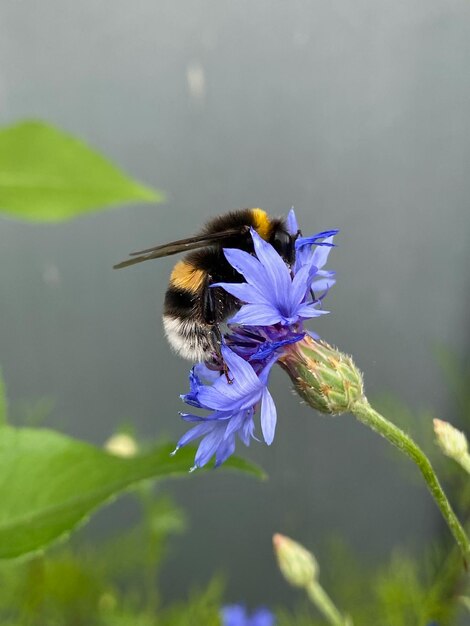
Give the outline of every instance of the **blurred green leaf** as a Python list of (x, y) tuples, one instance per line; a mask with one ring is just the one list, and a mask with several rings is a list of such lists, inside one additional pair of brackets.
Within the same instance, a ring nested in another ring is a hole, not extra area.
[(1, 369), (0, 370), (0, 426), (6, 425), (8, 418), (8, 405), (6, 391)]
[[(56, 540), (67, 535), (79, 524), (87, 519), (93, 510), (144, 479), (177, 476), (189, 476), (188, 469), (193, 463), (195, 449), (190, 447), (181, 449), (173, 458), (169, 453), (176, 447), (172, 444), (160, 445), (149, 453), (129, 458), (114, 456), (96, 447), (47, 429), (19, 429), (3, 426), (0, 431), (0, 559), (9, 559), (41, 550)], [(263, 471), (250, 463), (236, 458), (227, 460), (223, 467), (227, 469), (236, 469), (260, 478), (264, 477)]]
[(27, 121), (0, 130), (0, 211), (17, 218), (36, 221), (59, 221), (69, 219), (102, 207), (129, 202), (163, 202), (163, 194), (132, 180), (113, 164), (76, 138), (40, 121)]

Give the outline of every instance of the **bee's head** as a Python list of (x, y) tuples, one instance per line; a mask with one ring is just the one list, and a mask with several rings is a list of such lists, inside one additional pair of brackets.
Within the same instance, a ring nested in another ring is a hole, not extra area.
[(295, 256), (295, 240), (298, 235), (291, 235), (288, 231), (285, 224), (282, 220), (273, 220), (272, 225), (272, 230), (269, 238), (269, 242), (289, 266), (294, 262)]

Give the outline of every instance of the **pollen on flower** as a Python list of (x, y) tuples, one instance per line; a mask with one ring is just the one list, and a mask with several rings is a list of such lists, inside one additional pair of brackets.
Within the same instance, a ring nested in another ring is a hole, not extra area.
[(326, 384), (322, 384), (321, 386), (320, 384), (320, 390), (323, 395), (327, 397), (331, 394), (332, 390), (332, 388), (331, 386)]
[(315, 374), (319, 368), (320, 367), (320, 363), (316, 361), (312, 361), (306, 364), (307, 366), (308, 371), (312, 374)]
[(339, 368), (341, 364), (340, 360), (336, 359), (337, 358), (330, 357), (328, 360), (329, 363), (332, 368), (333, 369), (337, 371)]
[(303, 378), (299, 376), (299, 377), (296, 378), (296, 383), (299, 388), (305, 390), (303, 391), (308, 391), (311, 387), (311, 385)]

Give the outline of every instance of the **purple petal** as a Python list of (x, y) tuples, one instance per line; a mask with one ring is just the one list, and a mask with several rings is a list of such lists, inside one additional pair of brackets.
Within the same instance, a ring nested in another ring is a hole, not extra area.
[[(295, 269), (297, 272), (304, 264), (314, 265), (318, 267), (323, 267), (331, 247), (334, 247), (333, 236), (339, 231), (335, 230), (328, 231), (324, 231), (310, 237), (300, 237), (296, 240), (295, 245), (296, 252)], [(318, 247), (313, 250), (312, 247), (314, 245)], [(326, 252), (326, 256), (322, 254)], [(321, 262), (321, 266), (317, 264)]]
[(318, 269), (317, 274), (317, 276), (326, 278), (333, 277), (336, 275), (336, 272), (331, 270)]
[(265, 297), (263, 293), (254, 286), (247, 283), (216, 283), (210, 286), (213, 287), (220, 287), (240, 300), (244, 302), (253, 304), (262, 303), (268, 305), (270, 304), (269, 300)]
[(180, 398), (187, 404), (193, 406), (197, 408), (203, 408), (200, 403), (196, 393), (191, 392), (187, 394), (180, 394)]
[(291, 312), (295, 311), (296, 309), (304, 299), (306, 294), (309, 290), (309, 283), (310, 269), (308, 265), (303, 265), (295, 275), (292, 284), (290, 299), (291, 303)]
[(215, 467), (218, 467), (227, 460), (227, 458), (233, 454), (235, 450), (235, 436), (233, 435), (224, 440), (218, 447), (216, 453)]
[(222, 442), (226, 424), (213, 422), (214, 425), (212, 431), (207, 434), (202, 440), (198, 448), (195, 459), (195, 465), (198, 467), (202, 467), (208, 463), (211, 458), (215, 455), (218, 447)]
[(181, 394), (180, 397), (184, 402), (188, 404), (196, 407), (201, 408), (200, 404), (197, 397), (198, 393), (201, 383), (198, 376), (195, 371), (195, 366), (190, 370), (189, 375), (190, 391), (186, 394)]
[(267, 326), (275, 324), (281, 321), (282, 317), (278, 310), (272, 306), (261, 304), (246, 304), (227, 322), (230, 324), (236, 324), (252, 326), (256, 325)]
[(322, 279), (314, 280), (311, 285), (312, 290), (316, 293), (324, 291), (329, 289), (336, 283), (335, 279), (331, 278), (326, 278)]
[(246, 281), (254, 286), (258, 285), (260, 281), (264, 282), (266, 279), (266, 273), (260, 261), (250, 254), (244, 251), (232, 248), (224, 248), (223, 251), (228, 262), (241, 274), (245, 277)]
[(316, 317), (327, 314), (330, 312), (320, 309), (316, 308), (316, 303), (311, 304), (306, 304), (302, 306), (298, 309), (298, 316), (306, 319)]
[[(312, 262), (319, 270), (326, 264), (331, 248), (326, 245), (316, 247), (313, 253)], [(323, 241), (323, 244), (329, 244), (333, 245), (333, 237), (329, 237)]]
[(266, 386), (263, 391), (261, 406), (261, 426), (265, 442), (269, 445), (271, 444), (274, 438), (277, 417), (276, 408), (272, 397)]
[(246, 622), (247, 618), (246, 611), (244, 607), (240, 605), (230, 605), (222, 608), (221, 614), (222, 620), (222, 626), (243, 626)]
[(209, 384), (214, 382), (220, 377), (221, 373), (219, 370), (215, 370), (211, 369), (203, 362), (196, 364), (193, 368), (194, 374), (200, 379)]
[(234, 381), (231, 386), (237, 386), (245, 387), (246, 390), (250, 390), (259, 387), (259, 380), (251, 365), (226, 346), (222, 346), (221, 350), (223, 358), (229, 369)]
[(248, 626), (275, 626), (275, 617), (273, 613), (267, 609), (261, 608), (263, 609), (259, 609), (253, 613), (248, 623)]
[(245, 419), (246, 411), (242, 411), (232, 416), (227, 425), (227, 428), (224, 435), (224, 438), (228, 438), (242, 427)]
[(299, 230), (299, 229), (296, 217), (293, 206), (289, 212), (286, 220), (286, 224), (287, 230), (290, 234), (294, 236), (298, 234)]
[(212, 423), (208, 423), (204, 422), (192, 428), (183, 435), (180, 439), (177, 444), (177, 449), (182, 447), (191, 441), (206, 434), (213, 428)]
[(277, 361), (281, 354), (273, 354), (270, 359), (259, 373), (259, 379), (261, 383), (264, 387), (267, 387), (268, 379), (270, 372), (272, 367)]
[(234, 412), (226, 411), (215, 411), (207, 416), (201, 416), (194, 414), (188, 413), (184, 413), (180, 412), (180, 415), (183, 420), (187, 422), (207, 422), (216, 421), (227, 420), (231, 418)]
[(226, 346), (222, 346), (222, 355), (227, 366), (228, 366), (232, 380), (230, 384), (223, 375), (216, 381), (213, 386), (201, 388), (198, 395), (199, 402), (207, 408), (214, 409), (221, 411), (237, 411), (248, 408), (258, 402), (261, 396), (262, 390), (262, 384), (251, 365), (241, 357), (236, 354)]
[(179, 414), (182, 419), (188, 422), (205, 422), (207, 418), (195, 414), (187, 413), (180, 412)]
[(249, 356), (249, 360), (252, 361), (264, 360), (267, 358), (277, 350), (282, 347), (299, 341), (304, 337), (304, 333), (299, 334), (294, 334), (284, 339), (277, 341), (266, 341), (260, 345), (258, 349), (254, 353)]
[(253, 410), (244, 421), (242, 428), (238, 432), (239, 437), (246, 446), (250, 445), (251, 438), (255, 438), (254, 435), (254, 426), (255, 428), (253, 417)]
[(252, 404), (257, 401), (257, 394), (251, 393), (245, 396), (240, 395), (240, 391), (233, 391), (232, 386), (227, 383), (225, 387), (221, 390), (217, 390), (212, 387), (208, 387), (201, 390), (200, 395), (201, 404), (203, 404), (206, 408), (224, 412), (235, 412), (247, 408)]
[(313, 338), (313, 339), (318, 340), (320, 339), (320, 336), (316, 333), (314, 331), (308, 330), (307, 329), (306, 334), (307, 334)]
[(339, 233), (339, 229), (334, 229), (317, 233), (309, 237), (299, 237), (296, 241), (295, 246), (297, 250), (305, 246), (317, 245), (334, 246), (330, 241), (325, 241), (326, 238), (332, 237)]
[(285, 263), (281, 257), (271, 245), (265, 241), (251, 228), (252, 236), (256, 255), (261, 262), (265, 270), (268, 281), (265, 285), (267, 292), (263, 289), (270, 301), (276, 304), (283, 309), (287, 309), (288, 305), (288, 296), (291, 285), (290, 273)]

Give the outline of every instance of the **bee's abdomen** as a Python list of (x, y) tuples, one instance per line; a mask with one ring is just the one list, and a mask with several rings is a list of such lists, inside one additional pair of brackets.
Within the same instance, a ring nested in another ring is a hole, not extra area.
[(201, 316), (200, 309), (200, 296), (198, 292), (192, 292), (187, 289), (176, 288), (171, 282), (165, 296), (163, 319), (164, 329), (169, 342), (178, 355), (192, 361), (206, 361), (215, 350), (211, 326), (205, 323)]
[(210, 359), (217, 350), (217, 342), (214, 335), (215, 326), (224, 321), (234, 308), (235, 298), (220, 288), (211, 288), (210, 284), (219, 280), (236, 281), (240, 275), (229, 265), (220, 249), (193, 252), (176, 264), (171, 274), (164, 304), (163, 325), (169, 342), (178, 355), (193, 361), (204, 361)]

